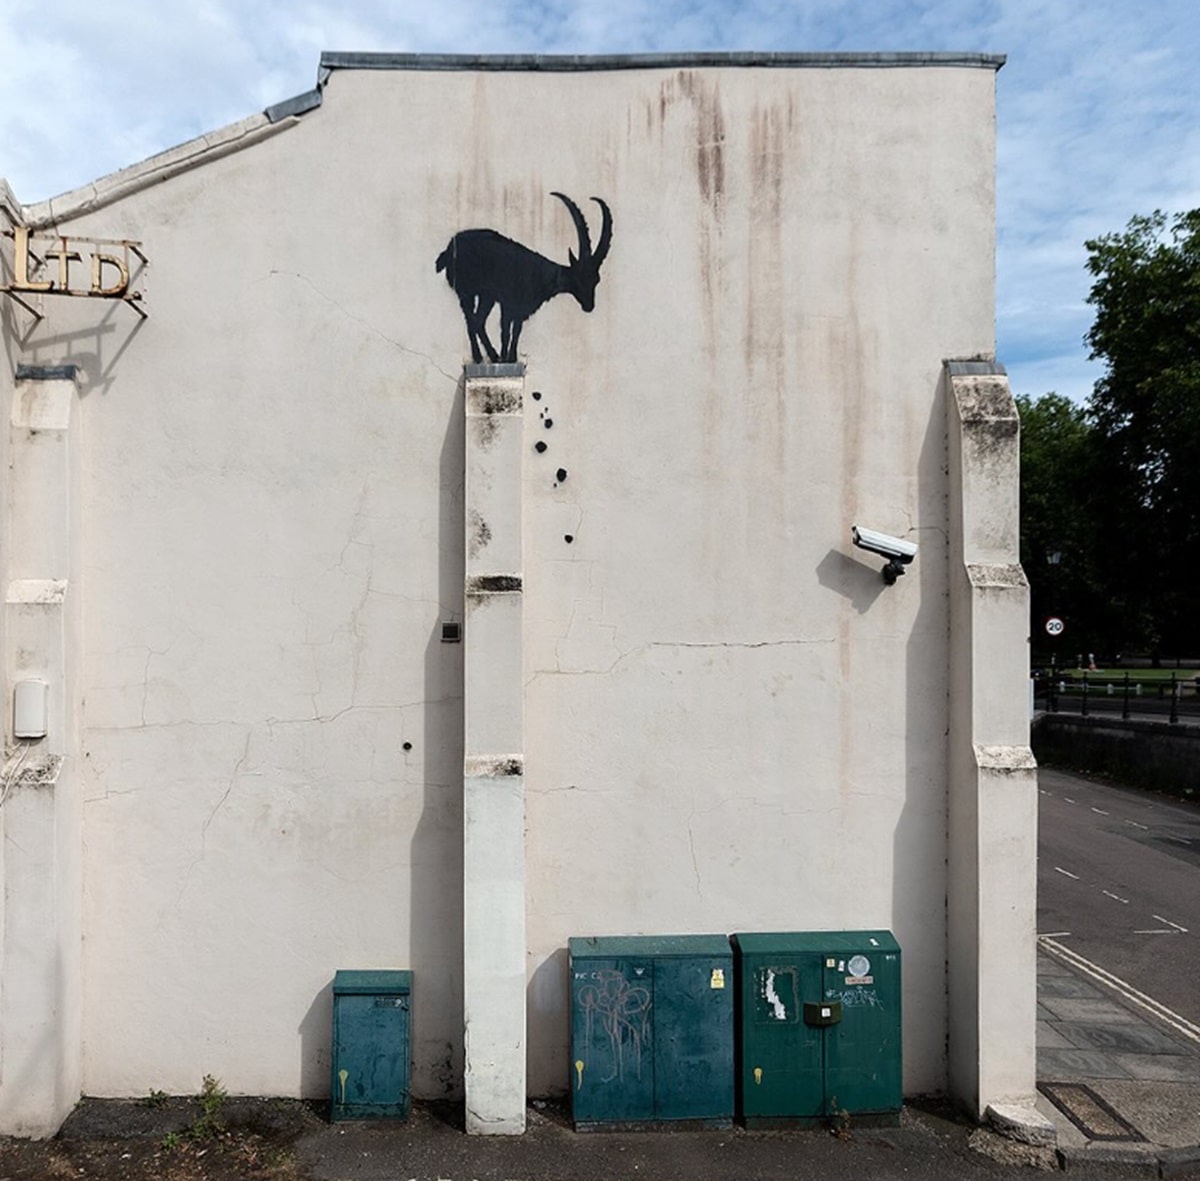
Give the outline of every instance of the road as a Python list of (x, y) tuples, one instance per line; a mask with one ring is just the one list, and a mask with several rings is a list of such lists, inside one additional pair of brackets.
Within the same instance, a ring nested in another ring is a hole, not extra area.
[[(1150, 695), (1131, 699), (1129, 705), (1131, 720), (1162, 722), (1169, 721), (1172, 705), (1170, 698), (1159, 699)], [(1095, 691), (1088, 698), (1088, 716), (1109, 718), (1123, 716), (1124, 703), (1120, 694), (1111, 697)], [(1189, 695), (1175, 703), (1177, 724), (1200, 724), (1200, 700)], [(1080, 716), (1082, 712), (1083, 700), (1077, 695), (1059, 695), (1056, 700), (1055, 715)], [(1036, 705), (1039, 712), (1049, 708), (1045, 697), (1039, 694)]]
[(1200, 809), (1149, 793), (1104, 786), (1078, 776), (1043, 768), (1039, 772), (1040, 804), (1038, 891), (1038, 931), (1162, 1004), (1194, 1025), (1200, 1027)]

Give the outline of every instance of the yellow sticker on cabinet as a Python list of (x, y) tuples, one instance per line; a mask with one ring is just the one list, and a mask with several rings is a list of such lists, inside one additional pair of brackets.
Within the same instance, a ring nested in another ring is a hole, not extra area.
[(724, 969), (720, 967), (716, 967), (712, 969), (710, 984), (711, 989), (725, 989), (725, 978)]

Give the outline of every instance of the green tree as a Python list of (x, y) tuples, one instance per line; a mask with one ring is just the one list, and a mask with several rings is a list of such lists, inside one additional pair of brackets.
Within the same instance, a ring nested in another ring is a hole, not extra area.
[[(1097, 562), (1096, 476), (1095, 431), (1084, 408), (1059, 394), (1049, 393), (1036, 400), (1024, 394), (1015, 398), (1021, 418), (1021, 561), (1031, 585), (1031, 626), (1034, 657), (1040, 661), (1053, 652), (1061, 663), (1081, 652), (1107, 651), (1118, 642), (1112, 634), (1113, 620), (1109, 618), (1103, 586), (1103, 570)], [(1043, 630), (1046, 618), (1060, 617), (1067, 627), (1060, 641), (1053, 639)]]
[(1200, 213), (1200, 209), (1169, 217), (1161, 212), (1132, 218), (1124, 232), (1087, 241), (1088, 268), (1094, 279), (1089, 298), (1097, 313), (1085, 340), (1106, 366), (1087, 406), (1095, 429), (1098, 472), (1097, 509), (1105, 526), (1097, 556), (1111, 600), (1125, 612), (1125, 627), (1131, 640), (1170, 652), (1200, 651), (1200, 627), (1192, 568), (1200, 543)]

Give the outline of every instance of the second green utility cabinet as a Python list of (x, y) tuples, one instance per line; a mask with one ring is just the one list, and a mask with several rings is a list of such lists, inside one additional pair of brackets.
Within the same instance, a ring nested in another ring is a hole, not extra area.
[(735, 934), (732, 938), (736, 959), (738, 1016), (737, 1057), (738, 1116), (750, 1127), (809, 1123), (842, 1116), (869, 1115), (891, 1122), (902, 1106), (901, 1011), (900, 948), (890, 931), (862, 931)]
[(732, 949), (725, 935), (576, 938), (569, 940), (572, 1027), (570, 1079), (573, 1117), (576, 1129), (603, 1124), (644, 1124), (671, 1121), (700, 1121), (717, 1126), (732, 1123), (734, 1101)]
[(338, 970), (333, 985), (333, 1021), (330, 1119), (406, 1118), (409, 1112), (411, 971), (396, 970)]

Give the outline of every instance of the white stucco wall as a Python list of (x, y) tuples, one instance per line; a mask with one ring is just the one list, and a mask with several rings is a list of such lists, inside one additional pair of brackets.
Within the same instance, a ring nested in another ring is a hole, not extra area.
[[(61, 224), (64, 232), (140, 239), (150, 260), (145, 324), (126, 308), (60, 300), (26, 345), (26, 360), (80, 364), (84, 583), (84, 1090), (100, 1095), (193, 1090), (208, 1072), (234, 1091), (319, 1095), (328, 1084), (329, 986), (335, 968), (412, 967), (416, 1093), (456, 1091), (462, 1075), (462, 649), (440, 643), (440, 620), (463, 619), (463, 316), (433, 261), (457, 229), (490, 226), (562, 262), (577, 240), (555, 189), (574, 197), (598, 234), (597, 195), (611, 206), (615, 231), (591, 316), (565, 295), (531, 318), (521, 339), (527, 390), (523, 486), (529, 1089), (540, 1094), (566, 1086), (566, 938), (576, 934), (891, 927), (904, 950), (906, 1091), (945, 1085), (948, 584), (944, 358), (993, 354), (993, 69), (936, 68), (654, 69), (560, 74), (334, 70), (320, 107), (273, 136)], [(855, 522), (918, 541), (921, 555), (893, 589), (849, 539)]]

